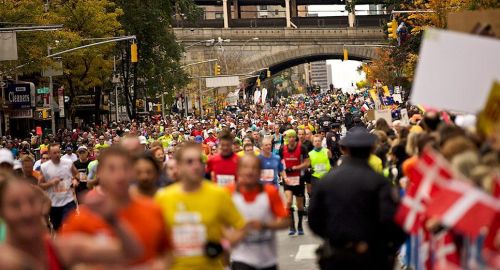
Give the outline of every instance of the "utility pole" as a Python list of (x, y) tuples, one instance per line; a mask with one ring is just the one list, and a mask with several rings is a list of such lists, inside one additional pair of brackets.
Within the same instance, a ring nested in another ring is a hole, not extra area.
[(199, 82), (199, 91), (198, 89), (199, 95), (199, 103), (200, 115), (203, 119), (204, 114), (202, 104), (202, 81), (200, 77)]
[(118, 108), (119, 110), (118, 99), (118, 84), (119, 82), (116, 78), (115, 80), (116, 70), (116, 56), (113, 56), (113, 79), (115, 94), (115, 110), (116, 120), (118, 123), (119, 119), (119, 113)]
[(164, 97), (164, 93), (162, 90), (161, 95), (161, 106), (162, 106), (161, 108), (162, 118), (165, 119), (165, 104)]
[[(52, 74), (50, 74), (49, 79), (49, 101), (51, 112), (51, 125), (52, 135), (54, 135), (55, 137), (56, 131), (55, 113), (53, 103), (53, 81)], [(50, 45), (47, 48), (47, 55), (49, 56), (51, 55), (50, 48), (51, 50)]]

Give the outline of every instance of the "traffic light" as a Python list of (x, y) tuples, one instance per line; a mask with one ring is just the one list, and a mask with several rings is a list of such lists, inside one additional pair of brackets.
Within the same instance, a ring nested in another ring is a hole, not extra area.
[(133, 63), (137, 63), (138, 61), (138, 50), (137, 45), (136, 43), (132, 43), (131, 46), (130, 51), (131, 49), (131, 62)]
[(388, 38), (391, 39), (397, 39), (397, 22), (394, 18), (391, 22), (387, 23), (388, 29)]
[(270, 78), (271, 76), (271, 72), (268, 68), (267, 73), (267, 78)]
[(221, 74), (221, 69), (220, 65), (216, 63), (214, 66), (214, 72), (215, 76), (217, 76)]
[(348, 61), (348, 50), (345, 48), (343, 48), (343, 59), (344, 61)]
[(258, 77), (256, 81), (257, 86), (260, 87), (261, 83), (260, 77)]
[(44, 109), (43, 111), (42, 109), (42, 119), (44, 119), (44, 120), (48, 118), (49, 116), (49, 111)]

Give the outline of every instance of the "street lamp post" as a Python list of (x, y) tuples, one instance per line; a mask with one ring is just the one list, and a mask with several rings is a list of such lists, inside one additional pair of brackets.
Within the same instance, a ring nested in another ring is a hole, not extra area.
[[(55, 113), (53, 103), (53, 81), (52, 74), (50, 74), (49, 79), (49, 102), (51, 110), (51, 125), (52, 135), (54, 135), (55, 137), (56, 132), (55, 130), (56, 126), (55, 117)], [(49, 45), (47, 48), (47, 55), (50, 56), (51, 54), (51, 49)]]
[(242, 55), (243, 52), (248, 42), (252, 41), (256, 41), (260, 39), (257, 37), (253, 37), (249, 39), (248, 39), (244, 42), (242, 47), (238, 55), (237, 60), (239, 60)]
[(196, 42), (190, 45), (185, 47), (184, 49), (186, 50), (192, 47), (202, 43), (207, 43), (211, 45), (215, 43), (215, 39), (207, 39), (209, 40), (204, 40)]

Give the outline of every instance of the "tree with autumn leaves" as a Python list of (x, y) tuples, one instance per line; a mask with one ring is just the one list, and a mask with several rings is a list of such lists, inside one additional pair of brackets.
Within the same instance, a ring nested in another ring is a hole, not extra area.
[(500, 1), (496, 0), (418, 0), (414, 1), (398, 0), (386, 0), (388, 8), (394, 10), (430, 10), (434, 12), (418, 13), (395, 14), (398, 25), (403, 22), (406, 26), (410, 34), (408, 38), (399, 46), (396, 40), (391, 40), (390, 43), (393, 47), (383, 48), (377, 49), (377, 56), (371, 63), (364, 63), (360, 69), (366, 74), (366, 84), (358, 83), (359, 86), (365, 85), (372, 86), (377, 80), (388, 86), (402, 86), (406, 93), (409, 94), (415, 71), (418, 60), (419, 50), (423, 32), (428, 27), (446, 28), (448, 14), (464, 10), (472, 10), (494, 8), (500, 8)]
[(139, 64), (130, 64), (130, 44), (126, 42), (101, 45), (76, 51), (62, 55), (62, 60), (64, 72), (63, 76), (54, 77), (55, 86), (64, 85), (66, 93), (70, 98), (69, 114), (75, 116), (72, 104), (76, 95), (93, 95), (95, 99), (96, 124), (100, 121), (99, 112), (100, 98), (103, 91), (112, 88), (111, 82), (114, 60), (118, 67), (118, 71), (123, 75), (125, 83), (121, 93), (127, 106), (129, 117), (136, 118), (135, 102), (139, 94), (153, 96), (158, 92), (166, 92), (172, 95), (173, 89), (183, 87), (188, 81), (188, 77), (180, 67), (182, 47), (178, 45), (171, 29), (173, 10), (182, 13), (190, 20), (199, 15), (199, 10), (191, 0), (172, 1), (168, 0), (65, 0), (38, 1), (27, 0), (0, 0), (0, 27), (59, 24), (64, 25), (61, 30), (50, 32), (17, 32), (19, 60), (15, 61), (0, 62), (0, 75), (14, 77), (33, 82), (37, 85), (47, 84), (47, 78), (40, 77), (42, 69), (53, 66), (56, 60), (47, 58), (48, 48), (53, 53), (88, 44), (108, 38), (125, 35), (137, 35), (140, 59)]

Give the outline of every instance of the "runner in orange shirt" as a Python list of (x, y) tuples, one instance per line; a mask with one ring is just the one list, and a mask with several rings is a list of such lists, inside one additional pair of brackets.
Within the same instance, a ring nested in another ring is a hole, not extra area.
[[(129, 196), (129, 186), (133, 179), (133, 168), (132, 159), (128, 151), (118, 146), (112, 146), (102, 151), (99, 160), (99, 165), (97, 171), (97, 175), (103, 194), (96, 192), (89, 194), (93, 200), (110, 200), (115, 204), (119, 206), (118, 217), (121, 220), (130, 225), (132, 231), (136, 234), (138, 239), (141, 243), (144, 251), (143, 256), (136, 260), (124, 263), (132, 265), (145, 265), (150, 266), (154, 264), (164, 264), (171, 248), (170, 240), (160, 208), (149, 198), (137, 196), (133, 197)], [(75, 233), (83, 233), (95, 235), (100, 234), (107, 236), (113, 236), (110, 226), (101, 218), (86, 207), (81, 205), (79, 214), (75, 213), (68, 218), (61, 231), (65, 235)]]

